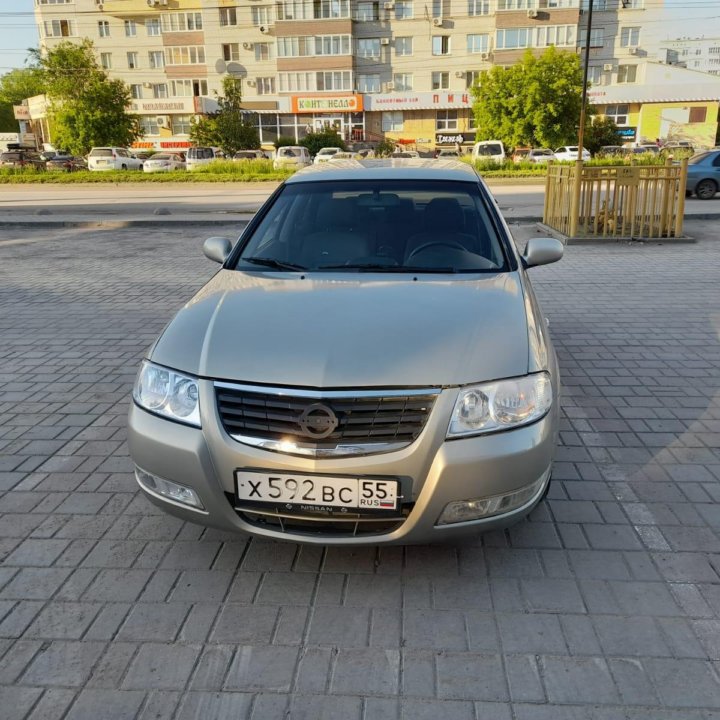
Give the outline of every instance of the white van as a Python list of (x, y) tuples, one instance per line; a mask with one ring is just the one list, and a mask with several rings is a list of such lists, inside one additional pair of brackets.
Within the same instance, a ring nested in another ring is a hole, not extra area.
[(474, 144), (472, 152), (472, 158), (473, 162), (479, 160), (489, 160), (500, 163), (505, 162), (506, 156), (504, 146), (502, 142), (498, 140), (490, 140), (486, 141), (481, 141)]
[(303, 146), (282, 146), (277, 150), (273, 165), (274, 169), (287, 168), (300, 168), (308, 166), (313, 162), (307, 148)]
[(204, 165), (220, 157), (220, 153), (216, 148), (210, 147), (192, 147), (187, 150), (186, 157), (186, 167), (188, 171), (191, 171), (202, 165)]

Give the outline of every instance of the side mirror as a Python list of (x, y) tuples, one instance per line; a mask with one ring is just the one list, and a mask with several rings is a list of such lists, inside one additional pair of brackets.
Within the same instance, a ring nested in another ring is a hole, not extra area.
[(550, 238), (536, 237), (529, 240), (527, 244), (523, 258), (526, 267), (528, 268), (547, 264), (555, 262), (562, 258), (564, 251), (564, 246), (560, 241), (554, 238)]
[(206, 239), (203, 245), (203, 254), (209, 259), (222, 264), (228, 257), (232, 249), (232, 242), (230, 239), (223, 237), (213, 237)]

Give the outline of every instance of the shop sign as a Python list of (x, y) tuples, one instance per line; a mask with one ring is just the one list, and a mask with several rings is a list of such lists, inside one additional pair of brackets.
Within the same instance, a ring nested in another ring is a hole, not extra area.
[(619, 127), (617, 130), (617, 134), (626, 142), (631, 141), (635, 141), (637, 136), (637, 127)]
[(160, 148), (165, 149), (182, 149), (191, 147), (191, 143), (188, 141), (160, 141)]
[(195, 112), (195, 105), (194, 98), (182, 98), (184, 99), (169, 100), (133, 101), (131, 104), (131, 111), (137, 113), (152, 114), (175, 113), (184, 113), (191, 114)]
[(14, 118), (17, 120), (23, 120), (30, 121), (30, 110), (28, 106), (24, 105), (18, 106), (13, 106)]
[(35, 96), (27, 99), (30, 116), (33, 119), (37, 119), (45, 117), (47, 110), (47, 102), (45, 94), (41, 95)]
[(437, 109), (470, 108), (472, 104), (469, 93), (461, 92), (440, 92), (399, 93), (381, 94), (373, 94), (364, 96), (364, 106), (366, 111), (394, 110)]
[(363, 110), (363, 96), (359, 95), (347, 95), (343, 96), (323, 96), (319, 97), (305, 96), (292, 96), (292, 112), (297, 114), (306, 113), (354, 112), (358, 112)]
[(444, 132), (442, 133), (436, 133), (435, 141), (436, 145), (446, 145), (458, 143), (462, 144), (475, 143), (475, 132), (468, 132), (464, 133), (460, 132), (454, 133)]

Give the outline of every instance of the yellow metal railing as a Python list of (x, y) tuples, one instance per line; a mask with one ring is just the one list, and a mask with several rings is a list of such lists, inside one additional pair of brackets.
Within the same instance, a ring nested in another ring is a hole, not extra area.
[[(675, 165), (670, 158), (665, 165), (645, 166), (610, 166), (586, 167), (580, 162), (573, 165), (550, 164), (547, 173), (543, 223), (568, 237), (637, 238), (647, 239), (682, 236), (687, 170), (687, 158)], [(580, 183), (575, 182), (580, 171)]]

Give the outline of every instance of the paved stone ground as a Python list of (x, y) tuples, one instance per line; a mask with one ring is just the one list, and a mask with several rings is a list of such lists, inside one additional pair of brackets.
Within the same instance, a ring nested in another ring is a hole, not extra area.
[(173, 312), (215, 269), (200, 253), (201, 227), (182, 231), (0, 231), (0, 716), (5, 720), (223, 720), (227, 718), (511, 720), (718, 720), (720, 716), (720, 306), (720, 245), (708, 240), (693, 246), (594, 246), (569, 248), (564, 262), (532, 271), (557, 344), (564, 374), (562, 439), (550, 499), (513, 529), (450, 546), (340, 550), (276, 544), (205, 530), (159, 514), (136, 490), (124, 440), (128, 394), (140, 356)]

